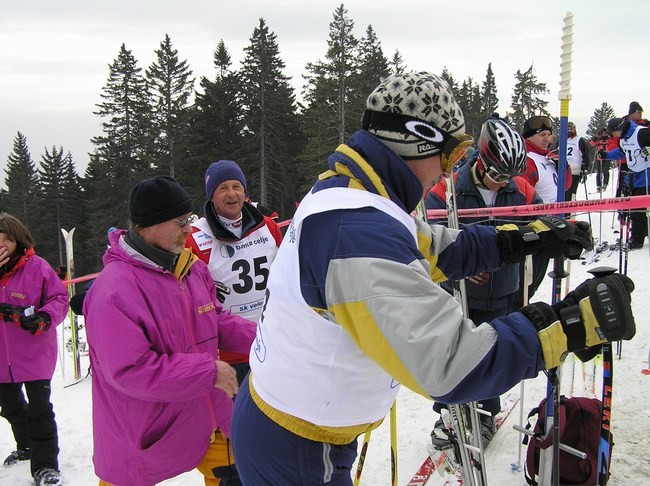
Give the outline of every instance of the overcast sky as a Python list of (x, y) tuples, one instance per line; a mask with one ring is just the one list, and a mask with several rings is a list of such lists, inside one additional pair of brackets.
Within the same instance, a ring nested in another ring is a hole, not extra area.
[[(276, 34), (281, 56), (299, 94), (306, 63), (324, 59), (330, 21), (340, 1), (320, 0), (188, 0), (0, 0), (0, 186), (4, 186), (6, 162), (18, 130), (26, 136), (33, 161), (38, 164), (45, 148), (60, 147), (72, 153), (78, 172), (83, 174), (93, 147), (89, 140), (100, 133), (100, 118), (93, 114), (109, 74), (108, 66), (115, 60), (122, 42), (131, 50), (143, 72), (152, 62), (165, 34), (169, 34), (181, 60), (187, 60), (197, 80), (202, 76), (214, 78), (213, 53), (219, 39), (223, 39), (237, 69), (260, 17), (264, 18), (270, 30)], [(516, 70), (525, 71), (533, 62), (538, 80), (548, 84), (549, 112), (559, 117), (558, 97), (562, 30), (566, 13), (572, 11), (574, 23), (570, 117), (583, 135), (593, 111), (605, 100), (620, 115), (626, 114), (630, 100), (636, 100), (650, 112), (650, 73), (644, 29), (650, 17), (650, 1), (630, 0), (622, 3), (596, 0), (555, 0), (539, 1), (467, 0), (452, 2), (436, 0), (349, 0), (343, 3), (355, 25), (355, 36), (362, 37), (371, 23), (389, 59), (398, 48), (408, 69), (440, 73), (445, 66), (460, 82), (470, 76), (483, 83), (488, 63), (492, 63), (500, 101), (499, 110), (503, 115), (509, 108)]]

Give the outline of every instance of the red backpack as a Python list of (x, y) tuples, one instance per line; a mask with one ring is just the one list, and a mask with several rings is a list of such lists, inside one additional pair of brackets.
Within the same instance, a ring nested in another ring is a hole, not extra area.
[[(587, 459), (582, 459), (560, 449), (560, 481), (562, 485), (583, 486), (592, 486), (596, 484), (598, 472), (598, 456), (601, 428), (602, 404), (600, 400), (594, 398), (578, 397), (569, 398), (562, 396), (559, 413), (560, 417), (560, 442), (587, 454)], [(525, 466), (525, 478), (528, 484), (537, 486), (537, 476), (539, 469), (540, 449), (545, 449), (552, 446), (552, 433), (545, 440), (532, 439), (528, 445)], [(541, 435), (545, 419), (546, 399), (543, 399), (538, 406), (529, 412), (527, 430), (531, 427), (530, 420), (534, 415), (538, 415), (533, 431)], [(608, 459), (608, 464), (611, 459), (611, 451), (614, 443), (610, 442), (610, 455)], [(528, 442), (528, 436), (525, 436), (524, 443)]]

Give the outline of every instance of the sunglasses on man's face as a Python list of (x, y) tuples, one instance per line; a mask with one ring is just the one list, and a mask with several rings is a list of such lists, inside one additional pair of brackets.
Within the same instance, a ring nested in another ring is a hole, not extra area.
[(185, 228), (188, 224), (191, 224), (197, 221), (197, 215), (193, 214), (188, 217), (182, 220), (174, 219), (171, 220), (175, 222), (180, 226), (181, 229)]
[(545, 129), (553, 132), (553, 125), (552, 121), (549, 117), (543, 116), (537, 116), (529, 119), (528, 125), (531, 129), (536, 130)]

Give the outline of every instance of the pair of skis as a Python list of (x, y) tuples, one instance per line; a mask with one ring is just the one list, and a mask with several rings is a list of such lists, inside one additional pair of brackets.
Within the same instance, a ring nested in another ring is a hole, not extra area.
[[(424, 474), (416, 474), (415, 478), (420, 477), (424, 482), (412, 482), (408, 484), (424, 484), (434, 469), (441, 471), (444, 463), (447, 470), (458, 469), (462, 475), (465, 484), (472, 486), (487, 486), (487, 477), (479, 415), (479, 406), (476, 401), (461, 405), (449, 405), (449, 416), (451, 423), (451, 433), (455, 442), (455, 457), (453, 461), (449, 459), (444, 451), (436, 457), (436, 462), (429, 456), (420, 468)], [(447, 180), (447, 205), (448, 225), (449, 229), (459, 229), (459, 225), (453, 173)], [(468, 310), (464, 280), (454, 281), (454, 294), (461, 306), (464, 316), (468, 317)], [(421, 202), (417, 210), (417, 214), (423, 221), (427, 222), (425, 204)], [(428, 477), (425, 472), (430, 469)]]
[[(429, 454), (407, 484), (407, 486), (424, 486), (434, 473), (438, 472), (442, 477), (449, 473), (445, 471), (449, 462), (445, 456), (446, 453), (438, 454), (434, 453), (439, 451), (429, 451), (433, 454)], [(502, 404), (501, 411), (495, 417), (495, 429), (498, 431), (519, 402), (520, 397), (510, 394), (505, 397)]]
[[(65, 325), (62, 326), (61, 336), (62, 340), (62, 347), (61, 352), (65, 355), (64, 350), (70, 349), (73, 357), (73, 369), (74, 379), (77, 380), (81, 377), (80, 358), (81, 351), (80, 346), (79, 329), (77, 317), (71, 309), (69, 309), (69, 321), (70, 337), (68, 342), (65, 341)], [(69, 232), (64, 229), (61, 229), (65, 242), (66, 260), (66, 265), (67, 269), (66, 276), (66, 280), (70, 280), (74, 278), (74, 260), (73, 239), (75, 228), (72, 228)], [(75, 285), (71, 283), (68, 287), (69, 299), (75, 294)], [(64, 377), (65, 377), (65, 359), (61, 359), (61, 364)]]

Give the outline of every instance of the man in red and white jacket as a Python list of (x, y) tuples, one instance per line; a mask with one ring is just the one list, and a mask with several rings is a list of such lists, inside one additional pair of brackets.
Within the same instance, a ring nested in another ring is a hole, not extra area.
[[(522, 175), (532, 186), (545, 203), (557, 202), (557, 189), (558, 173), (556, 164), (549, 156), (550, 152), (549, 147), (553, 139), (553, 127), (552, 120), (547, 116), (533, 116), (524, 123), (522, 134), (525, 140), (527, 153), (527, 165), (526, 172)], [(570, 167), (567, 162), (565, 182), (565, 191), (570, 189), (572, 181)]]
[[(207, 199), (203, 207), (203, 217), (192, 224), (192, 232), (188, 237), (186, 243), (193, 253), (206, 263), (217, 288), (217, 295), (225, 310), (257, 323), (264, 307), (269, 270), (282, 239), (280, 228), (271, 218), (262, 214), (248, 199), (247, 183), (244, 175), (237, 162), (226, 160), (211, 163), (205, 174), (205, 188)], [(230, 444), (227, 440), (221, 457), (215, 460), (221, 465), (213, 470), (214, 476), (229, 484), (228, 480), (236, 481), (238, 477)], [(249, 371), (248, 354), (220, 351), (219, 358), (228, 363), (236, 370), (238, 383), (241, 384)]]
[[(221, 160), (210, 165), (205, 174), (205, 187), (207, 199), (203, 208), (204, 216), (192, 224), (193, 231), (186, 242), (196, 255), (208, 265), (224, 308), (232, 313), (257, 322), (263, 307), (269, 269), (282, 239), (281, 231), (275, 221), (261, 213), (254, 205), (247, 201), (247, 186), (244, 174), (236, 161)], [(236, 368), (240, 382), (248, 371), (248, 356), (222, 352), (219, 356)]]

